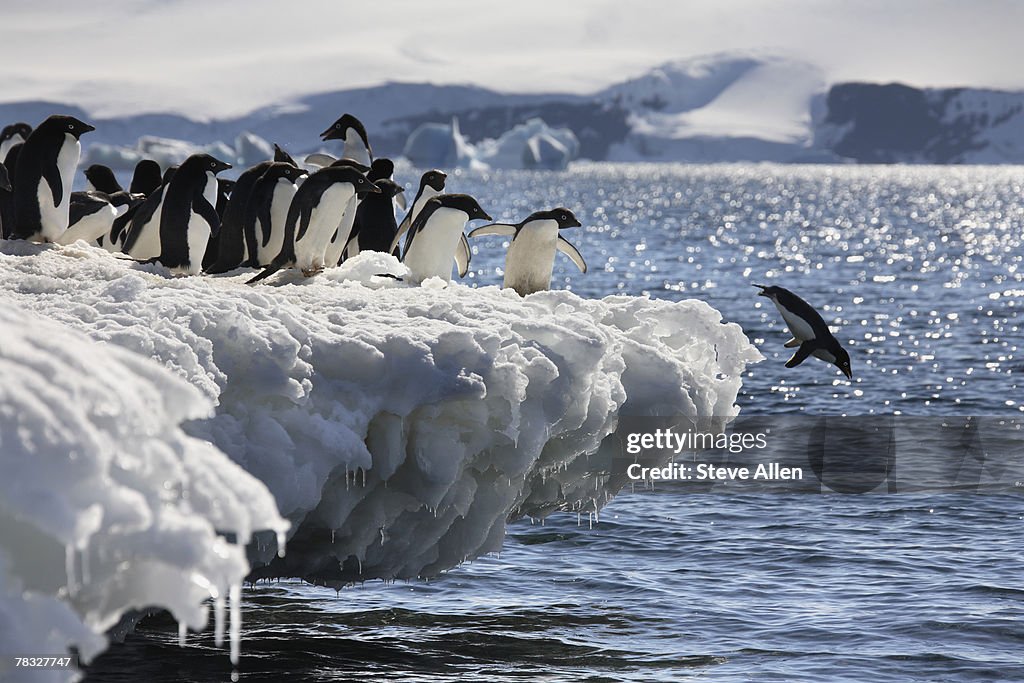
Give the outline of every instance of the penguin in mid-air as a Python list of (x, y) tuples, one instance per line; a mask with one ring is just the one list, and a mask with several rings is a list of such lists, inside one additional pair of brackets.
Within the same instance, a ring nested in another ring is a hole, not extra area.
[(805, 301), (792, 292), (782, 287), (753, 284), (762, 290), (757, 295), (767, 297), (775, 304), (793, 337), (784, 346), (788, 348), (798, 347), (791, 359), (785, 364), (787, 368), (796, 367), (811, 355), (837, 366), (848, 379), (852, 379), (852, 373), (849, 354), (833, 335), (819, 313)]
[(220, 221), (215, 209), (218, 193), (216, 174), (232, 166), (207, 154), (194, 154), (184, 161), (161, 191), (151, 194), (137, 210), (124, 244), (123, 251), (136, 260), (145, 261), (156, 260), (176, 272), (196, 275), (201, 270), (203, 258), (211, 235), (219, 229)]
[(580, 252), (560, 234), (560, 230), (582, 226), (570, 209), (559, 207), (551, 210), (535, 212), (518, 224), (492, 224), (476, 228), (468, 234), (470, 238), (488, 235), (512, 236), (506, 257), (503, 287), (513, 289), (522, 296), (550, 288), (555, 252), (559, 251), (568, 256), (583, 274), (587, 272), (587, 266)]
[(428, 200), (444, 192), (447, 175), (440, 170), (434, 169), (426, 172), (422, 175), (417, 193), (405, 217), (400, 224), (394, 238), (389, 252), (394, 254), (401, 239), (408, 231), (416, 217)]
[(353, 160), (365, 166), (370, 166), (373, 160), (373, 156), (365, 127), (355, 116), (345, 113), (320, 135), (323, 141), (334, 140), (342, 140), (344, 144), (342, 158)]
[(6, 125), (0, 132), (0, 160), (6, 159), (7, 155), (12, 147), (26, 141), (32, 131), (31, 125), (23, 122)]
[(465, 194), (442, 194), (431, 199), (426, 203), (409, 230), (401, 260), (410, 268), (410, 280), (417, 283), (431, 277), (438, 277), (450, 282), (453, 257), (458, 269), (459, 276), (463, 278), (468, 271), (471, 254), (464, 230), (467, 221), (476, 219), (493, 220), (479, 205), (475, 198)]
[(92, 164), (84, 171), (84, 175), (87, 181), (87, 191), (98, 191), (108, 194), (112, 194), (123, 191), (123, 187), (118, 182), (113, 171), (107, 166), (99, 164)]
[(57, 240), (57, 244), (68, 245), (80, 240), (91, 243), (109, 236), (115, 220), (144, 199), (143, 195), (135, 195), (122, 191), (109, 194), (104, 192), (94, 191), (72, 192), (68, 228)]
[(151, 159), (142, 159), (136, 165), (133, 172), (133, 176), (129, 186), (129, 192), (133, 194), (142, 194), (147, 196), (158, 189), (163, 182), (161, 170), (159, 164), (155, 161)]
[(247, 283), (252, 284), (262, 280), (283, 268), (296, 266), (308, 277), (322, 271), (325, 266), (325, 251), (338, 227), (339, 218), (353, 199), (370, 192), (379, 192), (378, 188), (356, 169), (349, 166), (331, 166), (312, 173), (299, 187), (289, 207), (285, 228), (282, 250), (267, 268)]
[(80, 136), (96, 129), (72, 116), (52, 115), (31, 132), (21, 148), (14, 176), (14, 216), (13, 237), (38, 242), (55, 242), (68, 227), (71, 189), (81, 151)]
[(250, 195), (243, 220), (243, 231), (246, 236), (253, 235), (256, 257), (250, 260), (250, 265), (257, 267), (268, 267), (281, 252), (284, 244), (285, 228), (291, 203), (298, 189), (300, 180), (307, 172), (287, 162), (274, 162), (268, 166), (255, 184)]

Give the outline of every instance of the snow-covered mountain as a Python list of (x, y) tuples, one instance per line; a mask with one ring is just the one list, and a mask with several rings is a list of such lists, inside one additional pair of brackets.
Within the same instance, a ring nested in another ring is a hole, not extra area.
[(835, 161), (933, 163), (1024, 163), (1024, 93), (963, 88), (920, 89), (894, 84), (841, 83), (828, 86), (824, 73), (812, 64), (772, 54), (745, 51), (670, 62), (589, 95), (557, 93), (509, 94), (474, 86), (393, 83), (310, 95), (233, 118), (200, 121), (173, 114), (146, 114), (100, 119), (72, 105), (41, 101), (0, 104), (0, 122), (39, 121), (56, 110), (77, 115), (98, 126), (85, 140), (85, 144), (134, 145), (143, 135), (182, 140), (201, 145), (234, 140), (247, 131), (300, 155), (323, 148), (317, 134), (343, 112), (353, 113), (366, 123), (376, 154), (400, 157), (411, 133), (424, 124), (449, 124), (457, 118), (461, 135), (471, 144), (498, 138), (516, 126), (538, 118), (550, 127), (570, 129), (579, 141), (579, 157), (591, 160), (712, 162), (721, 161)]

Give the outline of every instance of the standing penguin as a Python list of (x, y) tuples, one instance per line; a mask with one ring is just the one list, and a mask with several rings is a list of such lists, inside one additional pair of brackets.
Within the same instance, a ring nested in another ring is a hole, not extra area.
[[(333, 267), (339, 265), (343, 258), (355, 220), (356, 211), (361, 199), (360, 194), (351, 198), (345, 207), (338, 223), (338, 227), (334, 232), (325, 250), (324, 262), (326, 267)], [(333, 161), (328, 167), (348, 166), (355, 169), (362, 173), (368, 173), (370, 168), (351, 159), (344, 158)]]
[(397, 224), (395, 216), (394, 198), (402, 192), (403, 188), (391, 179), (375, 179), (375, 184), (381, 189), (380, 194), (370, 194), (356, 206), (354, 222), (345, 252), (349, 258), (363, 251), (375, 251), (388, 253), (397, 231)]
[(551, 210), (535, 212), (518, 224), (493, 224), (480, 227), (470, 232), (469, 238), (490, 235), (512, 236), (506, 257), (503, 287), (513, 289), (522, 296), (549, 289), (556, 250), (566, 254), (583, 273), (587, 273), (587, 266), (579, 251), (559, 234), (560, 230), (582, 225), (568, 208), (559, 207)]
[(72, 192), (68, 228), (56, 242), (65, 246), (80, 240), (91, 243), (109, 235), (115, 220), (126, 213), (129, 209), (142, 201), (142, 195), (135, 195), (122, 191), (109, 194), (99, 191)]
[(84, 172), (87, 182), (87, 191), (97, 191), (110, 194), (123, 191), (123, 189), (117, 180), (113, 171), (107, 166), (99, 164), (92, 164)]
[(372, 150), (369, 143), (365, 127), (355, 116), (345, 113), (339, 119), (321, 134), (321, 139), (325, 141), (332, 140), (343, 140), (344, 144), (342, 156), (343, 159), (351, 159), (366, 166), (370, 166), (373, 160)]
[(379, 192), (378, 188), (356, 169), (348, 166), (332, 166), (315, 171), (299, 187), (290, 205), (285, 226), (282, 250), (266, 269), (247, 283), (252, 284), (264, 279), (280, 269), (295, 265), (308, 277), (321, 271), (325, 266), (325, 250), (338, 227), (338, 217), (356, 196), (370, 192)]
[(819, 313), (805, 301), (790, 291), (782, 287), (753, 284), (762, 290), (757, 295), (767, 297), (775, 304), (793, 337), (784, 346), (788, 348), (798, 347), (796, 352), (785, 365), (788, 368), (796, 367), (811, 355), (837, 366), (848, 379), (852, 379), (850, 356), (833, 335)]
[(408, 233), (402, 259), (410, 269), (410, 279), (416, 283), (435, 276), (450, 282), (453, 257), (456, 263), (460, 278), (467, 273), (471, 256), (464, 229), (467, 221), (477, 219), (494, 220), (479, 205), (473, 197), (463, 194), (443, 194), (430, 199), (414, 221)]
[(6, 159), (7, 155), (12, 147), (26, 141), (32, 131), (32, 127), (29, 124), (22, 122), (6, 125), (0, 132), (0, 160)]
[(293, 164), (282, 162), (275, 162), (268, 167), (255, 184), (248, 202), (243, 222), (243, 231), (246, 235), (253, 234), (256, 247), (256, 256), (251, 261), (251, 265), (259, 267), (268, 267), (281, 252), (284, 244), (285, 228), (290, 206), (298, 189), (298, 181), (307, 173)]
[(38, 242), (55, 242), (67, 228), (69, 219), (70, 197), (74, 175), (81, 153), (80, 136), (96, 128), (71, 116), (53, 115), (48, 118), (33, 131), (21, 147), (14, 179), (14, 216), (13, 237)]
[(408, 212), (398, 228), (389, 252), (395, 253), (402, 236), (406, 234), (418, 214), (428, 200), (444, 192), (447, 175), (443, 172), (435, 169), (426, 172), (422, 175), (417, 193)]
[(215, 249), (207, 255), (206, 272), (214, 274), (230, 271), (242, 265), (254, 265), (252, 259), (256, 249), (256, 236), (247, 234), (244, 229), (246, 211), (254, 187), (261, 176), (274, 162), (264, 161), (246, 169), (237, 179), (230, 198), (223, 212), (219, 238)]
[(133, 194), (142, 194), (147, 196), (158, 189), (162, 183), (161, 171), (158, 163), (151, 159), (142, 159), (136, 165), (133, 172), (133, 176), (129, 188), (129, 192)]

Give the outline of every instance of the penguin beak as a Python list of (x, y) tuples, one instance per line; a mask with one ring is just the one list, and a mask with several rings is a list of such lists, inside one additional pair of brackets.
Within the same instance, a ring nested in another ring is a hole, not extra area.
[(853, 377), (852, 372), (853, 371), (848, 368), (840, 368), (844, 374), (848, 379), (852, 380)]
[(582, 227), (582, 225), (577, 218), (572, 221), (572, 222), (560, 227), (559, 229), (565, 229), (573, 227)]
[(482, 216), (478, 217), (486, 220), (493, 221), (494, 220), (490, 215), (483, 211), (482, 212)]
[(83, 134), (86, 133), (91, 132), (96, 130), (97, 129), (93, 126), (88, 124), (83, 124), (82, 130)]

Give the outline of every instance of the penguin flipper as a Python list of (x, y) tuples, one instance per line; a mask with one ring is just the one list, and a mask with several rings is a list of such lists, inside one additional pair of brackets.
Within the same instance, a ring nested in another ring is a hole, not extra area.
[(455, 259), (458, 269), (459, 277), (464, 277), (468, 272), (469, 264), (471, 260), (471, 253), (466, 233), (460, 234), (460, 240), (455, 252)]
[(206, 198), (201, 195), (197, 195), (192, 204), (192, 210), (207, 222), (211, 229), (211, 237), (215, 236), (219, 233), (220, 225), (220, 218), (215, 208)]
[(394, 197), (395, 202), (399, 207), (403, 211), (407, 210), (407, 201), (404, 192), (404, 190), (400, 190)]
[(260, 273), (246, 282), (246, 284), (251, 285), (263, 280), (267, 278), (283, 268), (285, 264), (276, 260), (275, 260)]
[(509, 224), (493, 223), (476, 228), (469, 232), (469, 237), (473, 238), (478, 237), (491, 235), (512, 236), (516, 234), (517, 226)]
[(784, 348), (795, 348), (800, 346), (803, 342), (796, 338), (792, 338), (784, 344)]
[(59, 170), (56, 164), (44, 164), (43, 176), (50, 188), (55, 208), (61, 205), (63, 200), (63, 185)]
[(569, 257), (582, 273), (587, 273), (587, 266), (582, 256), (576, 247), (559, 235), (556, 245), (558, 250)]
[(322, 168), (331, 166), (337, 159), (330, 155), (325, 153), (315, 153), (308, 155), (305, 159), (305, 164)]
[(304, 204), (300, 207), (299, 222), (299, 228), (295, 236), (296, 241), (303, 238), (309, 226), (311, 219), (314, 206), (311, 204)]
[(788, 368), (792, 368), (799, 365), (819, 347), (815, 340), (810, 340), (802, 343), (798, 349), (785, 365)]

